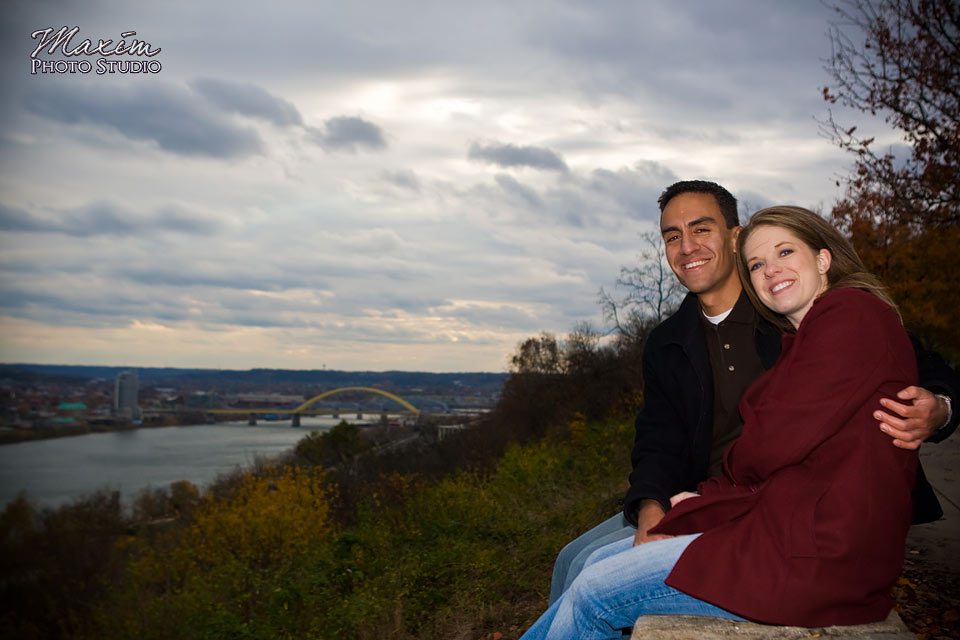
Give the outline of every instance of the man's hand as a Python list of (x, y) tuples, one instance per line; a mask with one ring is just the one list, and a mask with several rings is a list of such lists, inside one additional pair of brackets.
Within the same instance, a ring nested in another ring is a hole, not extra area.
[(909, 386), (897, 393), (897, 398), (904, 402), (899, 402), (886, 398), (880, 399), (880, 404), (891, 413), (877, 410), (873, 415), (880, 423), (880, 430), (894, 438), (893, 445), (907, 449), (916, 449), (940, 427), (945, 423), (948, 415), (945, 403), (928, 390), (915, 386)]
[(638, 522), (637, 531), (634, 538), (634, 546), (649, 542), (656, 540), (669, 538), (673, 536), (660, 534), (648, 535), (647, 532), (659, 523), (665, 515), (665, 512), (658, 501), (649, 499), (641, 501), (641, 506), (638, 512)]

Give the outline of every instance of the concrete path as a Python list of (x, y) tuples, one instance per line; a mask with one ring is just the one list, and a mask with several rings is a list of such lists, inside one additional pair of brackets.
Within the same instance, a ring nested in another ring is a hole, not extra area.
[(935, 490), (944, 512), (944, 518), (933, 523), (911, 527), (907, 542), (908, 559), (922, 563), (925, 568), (935, 573), (944, 572), (960, 579), (960, 472), (960, 433), (955, 433), (952, 437), (939, 444), (926, 444), (922, 446), (920, 458), (928, 479)]

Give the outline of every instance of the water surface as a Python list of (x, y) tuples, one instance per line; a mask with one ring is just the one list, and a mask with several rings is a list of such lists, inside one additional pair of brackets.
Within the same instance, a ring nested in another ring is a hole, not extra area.
[(328, 417), (304, 418), (302, 428), (291, 428), (288, 422), (266, 423), (251, 426), (241, 423), (139, 429), (131, 431), (92, 434), (26, 442), (0, 446), (0, 506), (5, 506), (23, 490), (36, 503), (43, 506), (56, 506), (102, 489), (119, 490), (127, 505), (145, 487), (165, 487), (176, 480), (188, 480), (202, 487), (212, 482), (218, 475), (251, 465), (259, 456), (275, 456), (290, 450), (298, 440), (313, 430), (325, 430), (339, 421)]

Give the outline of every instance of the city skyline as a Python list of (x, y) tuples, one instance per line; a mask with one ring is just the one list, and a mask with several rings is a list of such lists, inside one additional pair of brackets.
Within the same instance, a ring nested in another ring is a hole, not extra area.
[[(0, 361), (164, 367), (454, 371), (503, 371), (518, 341), (545, 330), (562, 335), (583, 320), (601, 328), (598, 288), (611, 290), (621, 265), (632, 265), (642, 247), (639, 234), (656, 228), (658, 194), (675, 179), (706, 178), (724, 183), (751, 209), (779, 202), (829, 210), (852, 161), (821, 134), (817, 120), (828, 116), (820, 90), (830, 80), (822, 61), (830, 54), (827, 30), (834, 14), (820, 3), (592, 3), (557, 0), (525, 3), (247, 3), (242, 12), (226, 2), (143, 5), (102, 0), (83, 4), (12, 2), (0, 31), (0, 67), (5, 89), (0, 101)], [(42, 40), (31, 33), (78, 27), (72, 43), (138, 39), (158, 51), (154, 56), (69, 55), (35, 51)], [(893, 146), (901, 142), (882, 126), (840, 110), (835, 113)], [(89, 60), (91, 70), (71, 73), (36, 60)], [(119, 72), (114, 61), (156, 61), (138, 72)]]

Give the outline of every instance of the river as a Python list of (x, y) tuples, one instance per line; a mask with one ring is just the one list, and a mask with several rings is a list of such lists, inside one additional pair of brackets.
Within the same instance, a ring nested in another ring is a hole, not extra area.
[(251, 465), (257, 457), (278, 455), (290, 449), (310, 431), (325, 430), (340, 421), (329, 417), (304, 418), (301, 428), (292, 428), (288, 422), (264, 423), (249, 427), (246, 422), (142, 429), (39, 440), (0, 446), (0, 507), (4, 507), (23, 490), (36, 505), (54, 507), (102, 489), (119, 490), (127, 507), (143, 489), (165, 487), (176, 480), (188, 480), (202, 488), (211, 483), (218, 475)]

